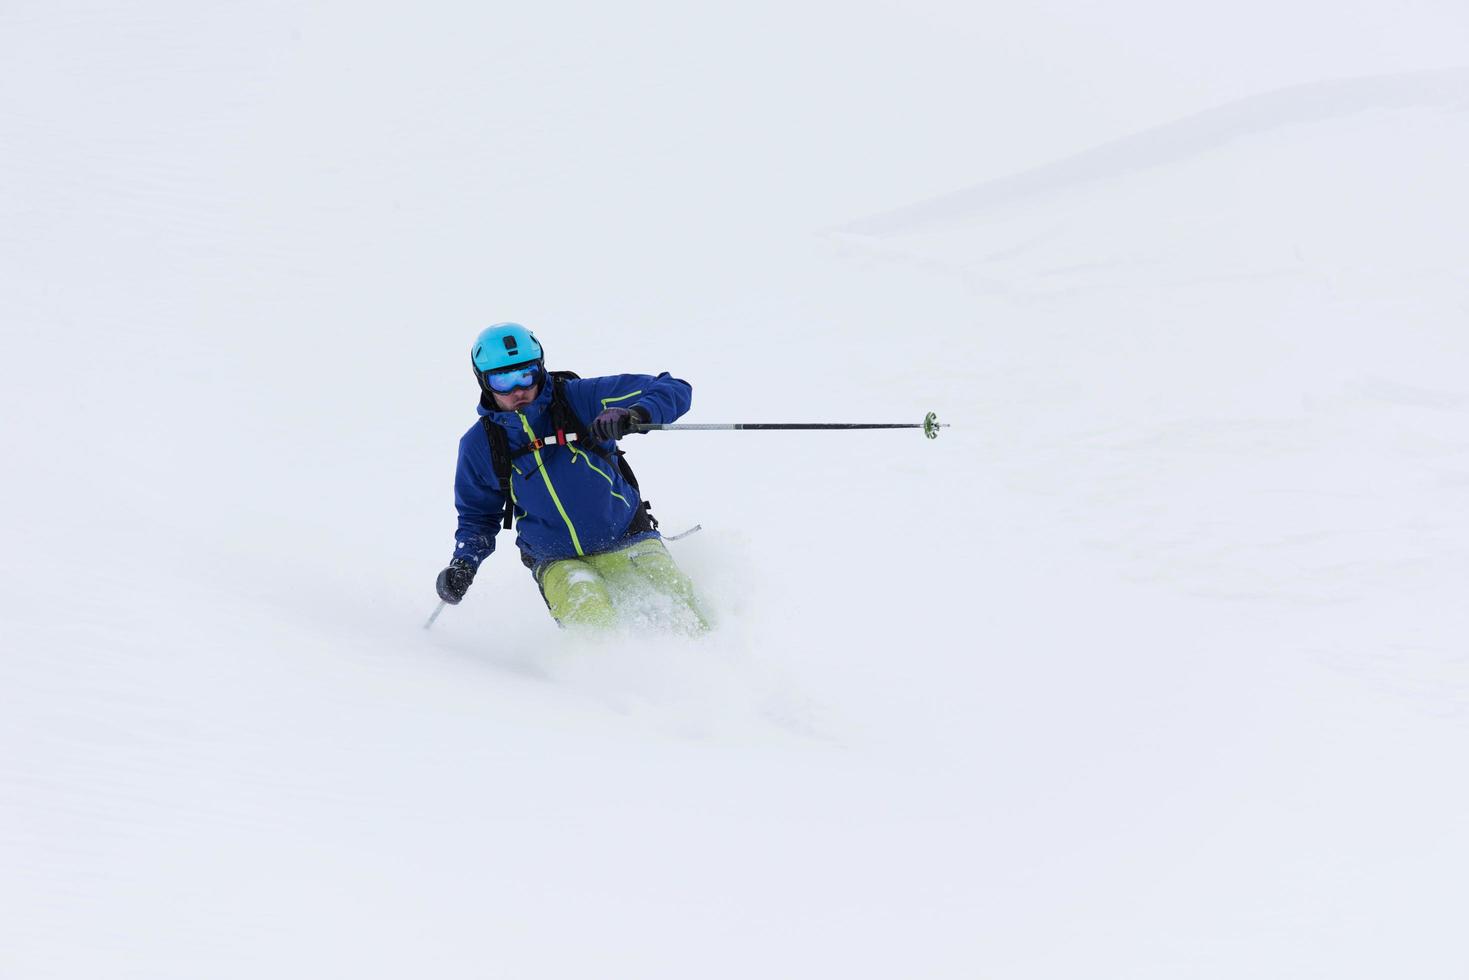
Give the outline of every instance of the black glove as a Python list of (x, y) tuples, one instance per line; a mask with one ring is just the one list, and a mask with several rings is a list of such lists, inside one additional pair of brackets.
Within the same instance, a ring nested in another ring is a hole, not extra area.
[(449, 604), (457, 604), (462, 600), (474, 578), (477, 567), (463, 558), (456, 558), (437, 576), (436, 587), (437, 593), (442, 600)]
[(631, 408), (608, 408), (595, 418), (590, 427), (589, 434), (596, 441), (616, 440), (630, 433), (635, 425), (648, 423), (650, 419), (649, 413), (639, 405)]

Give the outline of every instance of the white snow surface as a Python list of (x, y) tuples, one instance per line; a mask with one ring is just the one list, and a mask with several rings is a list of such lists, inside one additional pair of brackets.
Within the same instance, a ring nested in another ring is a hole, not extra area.
[[(0, 976), (7, 978), (508, 977), (1464, 978), (1469, 847), (1469, 74), (1459, 65), (1469, 14), (1460, 4), (1240, 3), (1213, 11), (1140, 2), (900, 9), (894, 5), (572, 6), (16, 2), (0, 11), (0, 327), (4, 332), (4, 563), (0, 586)], [(702, 640), (630, 635), (588, 643), (556, 630), (508, 540), (430, 632), (434, 576), (452, 552), (454, 449), (476, 401), (464, 353), (479, 328), (505, 318), (530, 324), (557, 365), (587, 374), (668, 370), (694, 384), (694, 421), (915, 421), (930, 409), (953, 426), (931, 444), (914, 433), (658, 433), (626, 443), (666, 529), (706, 528), (670, 548), (703, 589), (719, 628)]]

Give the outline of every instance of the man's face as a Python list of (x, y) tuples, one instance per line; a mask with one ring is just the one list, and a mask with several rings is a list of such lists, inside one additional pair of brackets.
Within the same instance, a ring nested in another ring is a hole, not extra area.
[(540, 390), (540, 384), (527, 388), (519, 388), (505, 394), (492, 392), (493, 398), (498, 408), (503, 411), (517, 411), (536, 400)]

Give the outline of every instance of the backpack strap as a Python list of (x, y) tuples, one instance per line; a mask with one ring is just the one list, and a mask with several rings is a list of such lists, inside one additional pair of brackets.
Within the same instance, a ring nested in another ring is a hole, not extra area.
[(503, 526), (507, 531), (513, 527), (514, 511), (511, 487), (511, 454), (509, 450), (508, 437), (504, 430), (487, 416), (481, 416), (480, 421), (488, 440), (493, 470), (497, 479), (500, 491), (504, 498)]
[[(636, 477), (625, 458), (625, 452), (618, 448), (610, 452), (600, 449), (589, 437), (586, 424), (575, 414), (565, 390), (564, 381), (578, 379), (573, 372), (552, 372), (553, 391), (551, 406), (551, 413), (558, 439), (566, 432), (574, 432), (583, 451), (596, 455), (621, 472), (625, 480), (641, 495), (641, 490)], [(658, 522), (652, 515), (649, 502), (643, 499), (635, 523), (643, 530), (657, 528)]]
[[(551, 373), (552, 395), (550, 410), (551, 419), (559, 441), (563, 441), (564, 434), (570, 432), (576, 435), (584, 450), (592, 450), (592, 443), (586, 425), (571, 406), (566, 390), (565, 381), (579, 379), (575, 373), (559, 371)], [(598, 451), (596, 455), (605, 455)]]
[[(651, 503), (645, 499), (641, 499), (640, 512), (635, 518), (634, 524), (630, 531), (656, 530), (660, 524), (651, 511)], [(626, 453), (619, 448), (614, 454), (614, 461), (619, 467), (625, 480), (642, 496), (638, 481), (630, 465), (626, 460)]]

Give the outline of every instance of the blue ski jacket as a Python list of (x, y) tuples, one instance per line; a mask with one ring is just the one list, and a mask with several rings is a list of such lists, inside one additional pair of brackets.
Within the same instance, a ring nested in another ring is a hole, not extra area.
[[(618, 546), (642, 503), (638, 492), (627, 482), (618, 466), (573, 444), (551, 445), (512, 460), (511, 493), (515, 508), (517, 544), (528, 564), (592, 554)], [(488, 437), (478, 422), (460, 439), (454, 498), (458, 515), (455, 556), (477, 565), (493, 552), (503, 516), (504, 500), (493, 467)], [(656, 376), (629, 374), (562, 381), (569, 403), (577, 416), (587, 425), (609, 407), (640, 407), (652, 423), (669, 424), (687, 412), (691, 403), (691, 385), (664, 372)], [(535, 439), (552, 435), (551, 403), (552, 385), (544, 382), (536, 400), (519, 411), (499, 411), (483, 397), (477, 411), (506, 430), (512, 454)], [(596, 447), (609, 453), (617, 447), (614, 441), (599, 443)], [(631, 540), (658, 534), (655, 530)]]

